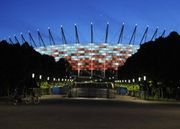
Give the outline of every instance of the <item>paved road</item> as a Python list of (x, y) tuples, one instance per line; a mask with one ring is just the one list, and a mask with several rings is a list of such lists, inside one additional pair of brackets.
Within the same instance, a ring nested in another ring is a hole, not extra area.
[(161, 104), (141, 103), (137, 103), (125, 101), (115, 100), (116, 101), (111, 101), (103, 99), (100, 100), (96, 99), (89, 99), (91, 100), (83, 99), (68, 99), (58, 98), (44, 98), (39, 105), (23, 105), (13, 106), (4, 104), (0, 106), (0, 129), (180, 129), (180, 104)]

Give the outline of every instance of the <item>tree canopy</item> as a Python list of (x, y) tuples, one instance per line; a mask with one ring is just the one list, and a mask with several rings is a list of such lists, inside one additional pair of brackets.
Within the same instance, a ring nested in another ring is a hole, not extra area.
[(180, 69), (180, 37), (178, 33), (176, 32), (171, 32), (170, 35), (165, 38), (161, 37), (160, 37), (154, 41), (147, 42), (141, 45), (140, 48), (137, 53), (135, 53), (132, 57), (128, 58), (124, 66), (119, 68), (119, 78), (136, 78), (141, 77), (145, 75), (146, 76), (151, 80), (160, 81), (164, 82), (167, 81), (176, 82), (180, 82), (180, 75), (179, 77)]
[(5, 41), (1, 41), (0, 44), (0, 61), (1, 59), (0, 68), (0, 94), (2, 95), (8, 93), (4, 90), (11, 89), (12, 89), (21, 85), (22, 87), (22, 83), (27, 86), (32, 80), (32, 73), (34, 73), (37, 75), (41, 75), (47, 79), (47, 77), (56, 77), (61, 78), (65, 76), (69, 76), (70, 69), (71, 71), (70, 64), (64, 59), (60, 59), (57, 63), (54, 58), (54, 57), (46, 55), (42, 55), (34, 50), (27, 42), (21, 45), (17, 43), (18, 44), (9, 44), (9, 43)]
[(154, 41), (147, 42), (141, 45), (140, 48), (137, 53), (136, 53), (129, 58), (127, 60), (124, 66), (123, 67), (119, 67), (118, 73), (119, 79), (136, 79), (136, 82), (138, 81), (137, 79), (140, 77), (146, 76), (147, 80), (142, 82), (138, 82), (142, 89), (146, 91), (148, 95), (154, 96), (165, 97), (169, 98), (170, 97), (178, 99), (180, 98), (180, 75), (179, 77), (180, 69), (180, 35), (176, 32), (171, 32), (170, 35), (164, 38), (160, 37)]

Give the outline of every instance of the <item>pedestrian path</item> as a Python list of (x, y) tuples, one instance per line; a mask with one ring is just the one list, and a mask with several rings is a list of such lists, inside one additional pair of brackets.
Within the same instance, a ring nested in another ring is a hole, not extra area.
[[(110, 98), (112, 99), (106, 98), (86, 98), (80, 97), (82, 98), (78, 97), (74, 98), (69, 98), (64, 95), (45, 95), (41, 97), (40, 96), (40, 100), (51, 100), (56, 99), (75, 100), (94, 100), (98, 101), (96, 100), (101, 101), (114, 101), (129, 102), (135, 103), (150, 104), (178, 104), (179, 106), (180, 102), (180, 101), (160, 101), (144, 100), (139, 98), (128, 96), (126, 96), (116, 95), (115, 98)], [(0, 105), (5, 104), (7, 104), (9, 100), (8, 97), (0, 97)]]
[(67, 99), (74, 100), (72, 99), (77, 100), (97, 100), (102, 101), (100, 100), (107, 101), (115, 101), (130, 102), (136, 103), (151, 104), (180, 104), (180, 101), (160, 101), (144, 100), (136, 97), (126, 96), (116, 95), (115, 98), (110, 98), (112, 99), (106, 98), (87, 98), (79, 97), (73, 98), (69, 98), (63, 95), (46, 95), (41, 97), (42, 100), (51, 99), (64, 99), (69, 100)]
[(115, 101), (116, 100), (128, 102), (140, 103), (153, 104), (180, 104), (180, 101), (164, 101), (150, 100), (145, 100), (135, 97), (128, 96), (124, 96), (116, 95)]

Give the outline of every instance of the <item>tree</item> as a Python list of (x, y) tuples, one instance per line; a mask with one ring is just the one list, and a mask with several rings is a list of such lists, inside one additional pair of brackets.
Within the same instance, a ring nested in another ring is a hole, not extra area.
[(36, 51), (26, 42), (25, 43), (21, 45), (17, 43), (18, 44), (10, 44), (6, 41), (1, 41), (0, 44), (0, 61), (1, 59), (0, 68), (0, 95), (2, 96), (4, 95), (8, 95), (10, 91), (12, 91), (17, 87), (21, 88), (26, 87), (32, 87), (29, 85), (33, 85), (33, 81), (31, 77), (32, 73), (40, 74), (44, 76), (59, 77), (63, 77), (68, 76), (71, 69), (70, 64), (64, 59), (60, 59), (57, 63), (54, 58), (54, 57), (46, 55), (42, 55)]
[(166, 95), (167, 90), (168, 92), (167, 88), (172, 90), (174, 88), (178, 88), (179, 84), (180, 62), (179, 57), (180, 59), (180, 37), (178, 33), (176, 32), (171, 32), (170, 35), (165, 38), (161, 37), (160, 37), (154, 41), (152, 41), (145, 43), (140, 46), (140, 48), (137, 53), (135, 53), (132, 57), (128, 58), (124, 66), (119, 68), (118, 74), (120, 79), (121, 78), (136, 78), (141, 77), (145, 75), (147, 76), (149, 80), (153, 81), (153, 84), (159, 84), (157, 88), (159, 87)]

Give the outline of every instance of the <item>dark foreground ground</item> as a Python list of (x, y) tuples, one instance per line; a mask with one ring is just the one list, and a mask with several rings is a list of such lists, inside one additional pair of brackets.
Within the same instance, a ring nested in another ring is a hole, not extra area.
[(0, 129), (180, 129), (180, 104), (168, 104), (148, 103), (144, 103), (138, 102), (136, 103), (129, 101), (114, 100), (116, 101), (100, 99), (102, 100), (94, 99), (89, 100), (85, 99), (73, 99), (53, 98), (49, 99), (43, 99), (39, 105), (20, 105), (14, 106), (6, 104), (0, 104)]

